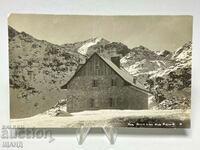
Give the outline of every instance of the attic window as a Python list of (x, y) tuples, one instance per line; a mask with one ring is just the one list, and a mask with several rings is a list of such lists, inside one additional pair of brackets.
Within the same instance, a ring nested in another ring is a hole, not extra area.
[(100, 75), (100, 68), (99, 64), (96, 64), (95, 67), (96, 71), (95, 69), (95, 74), (98, 75)]
[(97, 80), (93, 80), (92, 85), (92, 87), (97, 87), (98, 85)]
[(99, 70), (99, 64), (96, 64), (96, 70)]

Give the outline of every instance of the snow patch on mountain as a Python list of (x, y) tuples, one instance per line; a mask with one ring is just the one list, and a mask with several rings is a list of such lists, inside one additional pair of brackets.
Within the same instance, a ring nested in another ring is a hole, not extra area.
[(186, 109), (190, 107), (191, 95), (191, 71), (192, 49), (192, 43), (193, 42), (189, 41), (181, 47), (174, 52), (166, 51), (168, 50), (154, 52), (142, 46), (136, 47), (131, 50), (128, 54), (121, 59), (121, 63), (123, 68), (136, 77), (138, 81), (144, 85), (148, 89), (153, 93), (154, 97), (151, 101), (153, 101), (158, 104), (154, 105), (159, 109)]
[(171, 53), (167, 51), (163, 51), (159, 53), (157, 52), (152, 51), (145, 47), (140, 45), (132, 49), (131, 50), (131, 51), (120, 60), (122, 67), (126, 70), (131, 74), (135, 76), (139, 81), (139, 82), (143, 83), (144, 86), (145, 84), (145, 82), (148, 77), (154, 74), (163, 69), (165, 69), (170, 66), (173, 62), (169, 57), (168, 59), (168, 55), (171, 54)]
[(126, 70), (131, 74), (135, 76), (136, 76), (142, 73), (146, 73), (158, 70), (159, 69), (166, 68), (165, 62), (156, 60), (154, 61), (152, 61), (145, 59), (142, 60), (137, 62), (132, 65), (125, 67), (123, 68)]
[(155, 52), (158, 56), (163, 57), (168, 57), (168, 58), (172, 56), (172, 52), (171, 52), (167, 50), (163, 50), (161, 51), (157, 51)]
[(77, 50), (80, 54), (85, 55), (87, 54), (88, 48), (92, 46), (97, 44), (97, 43), (101, 41), (101, 38), (94, 38), (94, 39), (89, 42), (88, 42), (83, 45)]

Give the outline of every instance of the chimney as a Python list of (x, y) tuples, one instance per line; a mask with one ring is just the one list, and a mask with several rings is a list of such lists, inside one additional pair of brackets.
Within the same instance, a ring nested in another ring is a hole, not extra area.
[(120, 68), (120, 56), (115, 56), (117, 57), (111, 57), (111, 61), (118, 67)]
[(133, 77), (133, 83), (136, 84), (137, 78), (135, 77)]

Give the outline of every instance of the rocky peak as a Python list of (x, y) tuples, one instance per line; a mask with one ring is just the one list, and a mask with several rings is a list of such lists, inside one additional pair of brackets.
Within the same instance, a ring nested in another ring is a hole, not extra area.
[(173, 59), (177, 61), (185, 62), (187, 61), (191, 61), (192, 51), (192, 42), (190, 41), (186, 43), (181, 47), (176, 50), (172, 56), (172, 60)]
[(170, 56), (170, 58), (172, 54), (173, 53), (167, 50), (163, 50), (161, 51), (157, 51), (156, 54), (162, 57), (166, 57)]
[(8, 26), (8, 33), (9, 39), (10, 39), (14, 37), (19, 34), (19, 32), (15, 30), (15, 29), (10, 26)]

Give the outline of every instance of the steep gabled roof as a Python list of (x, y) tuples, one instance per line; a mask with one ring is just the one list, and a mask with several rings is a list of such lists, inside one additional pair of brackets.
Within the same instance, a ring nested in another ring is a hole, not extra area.
[(97, 53), (94, 53), (86, 62), (86, 63), (79, 68), (79, 69), (66, 84), (61, 87), (63, 89), (65, 89), (70, 81), (74, 78), (81, 68), (83, 68), (83, 66), (85, 66), (90, 59), (95, 55), (99, 56), (108, 66), (122, 78), (125, 82), (134, 87), (138, 89), (143, 91), (144, 92), (150, 93), (149, 91), (144, 88), (142, 84), (140, 84), (137, 80), (136, 83), (133, 83), (133, 76), (131, 75), (125, 70), (121, 68), (119, 68), (109, 59), (105, 56)]

